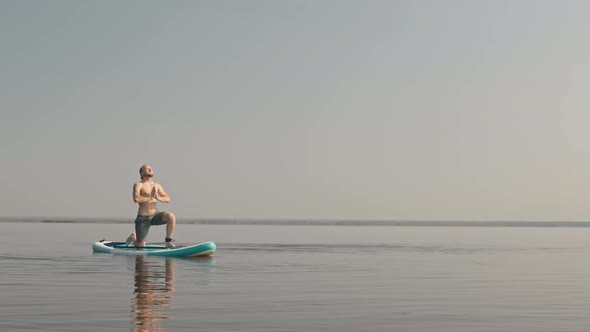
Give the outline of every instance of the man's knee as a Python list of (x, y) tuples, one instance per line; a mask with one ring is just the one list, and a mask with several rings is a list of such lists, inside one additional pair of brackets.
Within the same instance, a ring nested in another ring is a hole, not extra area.
[(174, 213), (169, 212), (165, 212), (163, 218), (164, 216), (164, 221), (166, 222), (175, 221), (175, 217)]

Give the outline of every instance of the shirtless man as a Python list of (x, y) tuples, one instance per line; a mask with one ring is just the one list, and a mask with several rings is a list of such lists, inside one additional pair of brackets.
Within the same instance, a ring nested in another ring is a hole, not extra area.
[(164, 190), (161, 185), (152, 181), (154, 174), (153, 170), (150, 165), (145, 164), (141, 167), (139, 171), (142, 180), (135, 183), (133, 189), (133, 201), (139, 204), (138, 214), (135, 223), (135, 231), (127, 238), (126, 243), (129, 246), (133, 241), (136, 248), (144, 247), (146, 243), (145, 239), (151, 225), (161, 225), (166, 224), (166, 233), (165, 242), (167, 247), (175, 247), (172, 237), (174, 231), (176, 218), (174, 214), (170, 212), (159, 212), (156, 206), (157, 202), (170, 203), (170, 198)]

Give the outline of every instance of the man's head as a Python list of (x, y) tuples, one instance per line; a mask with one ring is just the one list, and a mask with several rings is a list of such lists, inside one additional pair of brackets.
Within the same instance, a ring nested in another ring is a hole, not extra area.
[(153, 170), (150, 165), (146, 164), (140, 168), (139, 172), (142, 180), (146, 180), (151, 178), (155, 175), (154, 174)]

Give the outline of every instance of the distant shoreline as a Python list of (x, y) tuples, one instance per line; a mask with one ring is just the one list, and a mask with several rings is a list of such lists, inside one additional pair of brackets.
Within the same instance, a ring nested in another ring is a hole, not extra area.
[[(585, 228), (590, 227), (590, 221), (580, 221), (576, 222), (570, 221), (416, 221), (404, 220), (400, 221), (390, 220), (314, 220), (280, 219), (273, 220), (265, 219), (255, 220), (257, 219), (179, 219), (177, 224), (214, 225), (242, 225), (293, 226), (297, 225), (302, 226), (379, 226), (402, 227), (554, 227), (574, 227)], [(133, 223), (132, 219), (96, 218), (0, 218), (0, 223), (78, 223), (101, 224), (126, 224)]]

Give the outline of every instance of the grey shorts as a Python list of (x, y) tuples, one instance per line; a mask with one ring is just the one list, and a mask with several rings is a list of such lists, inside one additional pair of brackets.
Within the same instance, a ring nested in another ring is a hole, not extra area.
[(148, 234), (151, 225), (161, 225), (165, 224), (164, 219), (164, 212), (159, 212), (154, 214), (145, 216), (138, 215), (135, 221), (136, 242), (144, 241)]

